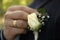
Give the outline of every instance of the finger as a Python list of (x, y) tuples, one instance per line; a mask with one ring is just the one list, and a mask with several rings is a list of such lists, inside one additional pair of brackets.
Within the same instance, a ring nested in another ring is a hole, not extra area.
[(11, 20), (9, 19), (4, 21), (4, 26), (8, 26), (16, 28), (23, 28), (27, 29), (27, 22), (23, 20), (16, 20), (16, 24), (14, 26), (13, 21), (15, 20)]
[(13, 12), (8, 12), (5, 14), (5, 18), (10, 19), (18, 20), (19, 19), (27, 20), (27, 15), (29, 14), (23, 11), (15, 11)]
[(17, 5), (15, 6), (13, 6), (9, 7), (8, 11), (13, 11), (20, 10), (30, 13), (35, 12), (33, 13), (38, 13), (36, 9), (33, 9), (29, 7), (20, 5), (19, 6)]
[(26, 32), (26, 30), (24, 29), (15, 28), (8, 26), (4, 27), (4, 30), (7, 30), (5, 31), (8, 35), (9, 32), (12, 36), (14, 35), (21, 34), (25, 34)]
[(16, 26), (18, 27), (27, 29), (27, 21), (21, 20), (17, 20)]

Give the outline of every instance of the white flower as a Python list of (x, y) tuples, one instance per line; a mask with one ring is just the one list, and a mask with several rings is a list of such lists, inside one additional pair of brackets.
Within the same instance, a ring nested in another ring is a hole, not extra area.
[(38, 31), (42, 24), (40, 23), (37, 17), (37, 14), (35, 13), (31, 13), (33, 14), (28, 15), (28, 24), (30, 28), (30, 30), (34, 31)]

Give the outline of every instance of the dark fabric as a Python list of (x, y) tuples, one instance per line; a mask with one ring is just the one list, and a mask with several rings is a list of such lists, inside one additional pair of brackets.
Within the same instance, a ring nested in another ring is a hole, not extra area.
[(3, 33), (3, 30), (0, 30), (0, 40), (6, 40)]
[(0, 40), (1, 40), (1, 30), (0, 32)]
[(35, 9), (38, 9), (36, 8), (41, 7), (45, 5), (51, 1), (52, 0), (35, 0), (29, 5), (28, 6)]
[[(43, 6), (40, 4), (40, 6), (41, 6), (45, 8), (46, 10), (46, 11), (50, 17), (50, 18), (46, 23), (45, 21), (45, 25), (41, 28), (41, 32), (39, 32), (39, 36), (38, 40), (60, 40), (60, 0), (50, 0), (52, 1), (48, 0), (49, 1), (51, 1), (46, 4), (42, 4), (45, 5)], [(30, 30), (26, 35), (20, 35), (20, 40), (34, 40), (33, 34)], [(43, 2), (47, 0), (40, 0), (41, 3), (45, 3)], [(34, 6), (34, 5), (33, 4), (33, 6)]]

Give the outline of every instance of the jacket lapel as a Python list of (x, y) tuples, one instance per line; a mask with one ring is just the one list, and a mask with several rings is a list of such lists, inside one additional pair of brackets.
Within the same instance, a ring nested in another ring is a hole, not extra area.
[(51, 1), (52, 0), (35, 0), (28, 6), (35, 9), (37, 9), (38, 7), (42, 7)]

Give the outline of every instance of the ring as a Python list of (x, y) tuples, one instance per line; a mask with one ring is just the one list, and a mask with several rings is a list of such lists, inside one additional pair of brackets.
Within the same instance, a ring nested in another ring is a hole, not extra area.
[(18, 21), (14, 20), (13, 22), (13, 26), (16, 27), (17, 24), (15, 23)]

